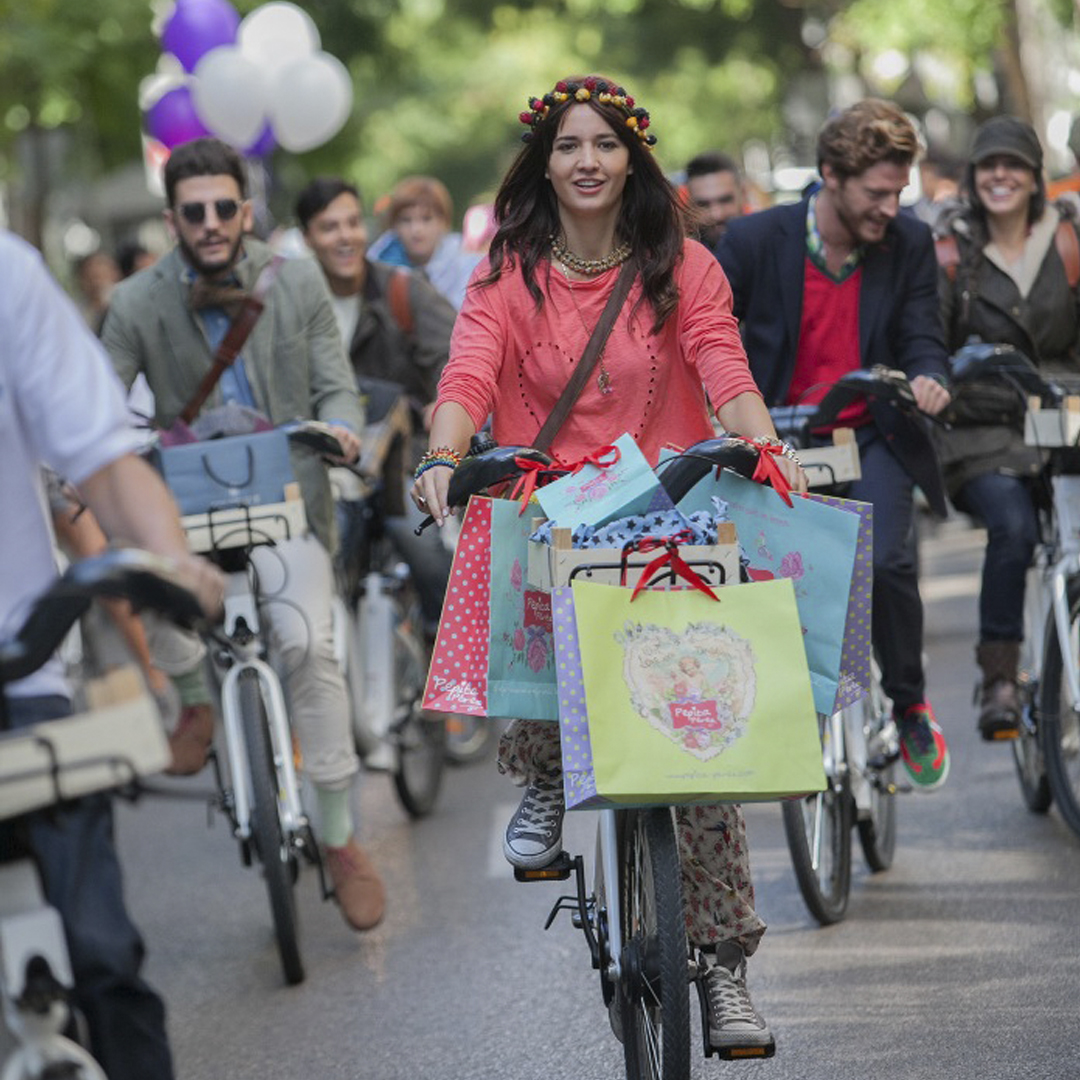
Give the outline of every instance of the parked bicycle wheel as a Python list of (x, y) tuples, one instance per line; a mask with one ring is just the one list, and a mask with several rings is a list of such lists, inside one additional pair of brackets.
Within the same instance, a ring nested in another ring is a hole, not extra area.
[(485, 717), (453, 715), (446, 718), (446, 758), (452, 765), (465, 765), (472, 764), (486, 758), (495, 739), (495, 729), (492, 721)]
[(827, 721), (823, 726), (827, 785), (826, 791), (782, 802), (783, 821), (798, 886), (810, 912), (823, 926), (839, 922), (846, 913), (850, 890), (851, 861), (852, 801), (843, 744), (835, 747), (831, 723)]
[[(1070, 703), (1064, 664), (1063, 649), (1052, 617), (1046, 635), (1040, 688), (1041, 706), (1039, 716), (1042, 750), (1044, 755), (1050, 792), (1064, 820), (1076, 834), (1080, 836), (1080, 718)], [(1073, 577), (1068, 583), (1069, 639), (1065, 644), (1074, 665), (1080, 655), (1080, 578)]]
[(269, 727), (257, 674), (249, 670), (241, 673), (238, 686), (241, 718), (250, 770), (252, 807), (251, 812), (252, 840), (261, 865), (269, 896), (274, 928), (285, 980), (290, 986), (302, 982), (305, 976), (299, 945), (299, 934), (294, 889), (299, 870), (296, 854), (283, 830), (279, 810), (279, 790)]
[(433, 810), (441, 787), (446, 757), (446, 724), (444, 716), (424, 713), (421, 706), (427, 669), (427, 653), (417, 629), (419, 623), (403, 604), (395, 625), (394, 655), (396, 706), (391, 734), (397, 749), (394, 783), (400, 799), (407, 812), (414, 818), (423, 817)]
[(677, 843), (670, 809), (657, 808), (628, 812), (620, 836), (620, 856), (624, 943), (621, 959), (620, 1009), (627, 1080), (686, 1080), (689, 1076), (689, 959)]

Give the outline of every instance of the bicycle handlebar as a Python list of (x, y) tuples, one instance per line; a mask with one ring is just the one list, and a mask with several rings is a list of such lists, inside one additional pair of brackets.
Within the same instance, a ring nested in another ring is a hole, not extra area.
[(770, 409), (778, 434), (802, 447), (809, 443), (810, 432), (835, 425), (844, 409), (860, 398), (893, 405), (904, 411), (913, 413), (918, 411), (913, 391), (904, 372), (881, 365), (875, 365), (868, 369), (859, 369), (846, 373), (832, 385), (819, 403), (775, 406)]
[(72, 626), (87, 610), (93, 598), (98, 596), (129, 600), (136, 608), (148, 608), (159, 612), (178, 624), (189, 628), (201, 625), (204, 617), (198, 601), (188, 589), (178, 583), (172, 561), (138, 549), (118, 549), (75, 563), (38, 598), (16, 636), (0, 644), (0, 685), (7, 684), (30, 674), (42, 666), (56, 650)]
[(951, 375), (954, 383), (959, 384), (996, 376), (1010, 383), (1019, 390), (1038, 396), (1049, 403), (1059, 404), (1066, 395), (1066, 390), (1046, 380), (1025, 353), (1010, 345), (971, 341), (965, 345), (950, 359)]
[(761, 453), (751, 444), (735, 436), (723, 436), (697, 443), (663, 463), (657, 471), (662, 485), (673, 502), (677, 503), (702, 479), (714, 468), (720, 469), (727, 468), (751, 480), (753, 476)]

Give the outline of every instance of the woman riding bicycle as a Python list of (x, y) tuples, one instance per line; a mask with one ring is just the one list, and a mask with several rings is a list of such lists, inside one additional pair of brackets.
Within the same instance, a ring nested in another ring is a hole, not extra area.
[[(521, 445), (533, 441), (561, 394), (628, 259), (638, 274), (591, 378), (553, 441), (550, 452), (563, 461), (576, 460), (629, 431), (653, 465), (664, 445), (687, 446), (712, 436), (705, 391), (725, 429), (775, 445), (775, 429), (750, 372), (731, 310), (731, 292), (716, 259), (698, 243), (688, 239), (679, 200), (652, 156), (648, 113), (614, 83), (596, 76), (565, 78), (521, 115), (527, 141), (503, 181), (494, 205), (499, 226), (487, 258), (474, 275), (455, 327), (430, 433), (430, 448), (417, 471), (414, 498), (441, 526), (449, 513), (447, 492), (452, 469), (490, 413), (496, 442)], [(753, 953), (766, 926), (755, 912), (743, 819), (738, 805), (679, 808), (677, 818), (690, 942), (718, 961), (710, 966), (711, 1036), (716, 1047), (772, 1041), (765, 1023), (754, 1011), (745, 988), (745, 958)], [(515, 721), (501, 740), (498, 768), (527, 790), (507, 829), (503, 850), (511, 863), (536, 869), (560, 854), (563, 807), (558, 724)], [(805, 490), (806, 480), (795, 460), (780, 456), (778, 465), (795, 490)]]
[[(1045, 371), (1080, 373), (1080, 294), (1065, 262), (1080, 259), (1076, 221), (1064, 206), (1047, 205), (1042, 149), (1035, 131), (1026, 122), (1005, 116), (988, 120), (976, 132), (963, 183), (964, 205), (948, 220), (938, 246), (940, 292), (947, 344), (952, 353), (975, 334), (986, 342), (1013, 345)], [(986, 740), (1015, 733), (1020, 719), (1017, 684), (1026, 574), (1039, 533), (1029, 484), (1043, 464), (1039, 452), (1023, 444), (1024, 397), (1011, 387), (983, 382), (961, 383), (945, 417), (953, 428), (940, 436), (946, 485), (957, 507), (985, 523), (988, 535), (979, 605), (979, 639), (975, 655), (982, 674), (978, 727)]]

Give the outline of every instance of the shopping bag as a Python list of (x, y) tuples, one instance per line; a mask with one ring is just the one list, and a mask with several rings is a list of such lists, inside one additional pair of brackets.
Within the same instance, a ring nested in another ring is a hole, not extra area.
[(838, 686), (832, 713), (855, 703), (869, 693), (871, 673), (872, 628), (871, 623), (873, 568), (872, 546), (873, 508), (870, 503), (811, 492), (807, 497), (858, 515), (859, 527), (855, 559), (844, 629)]
[(681, 500), (678, 507), (686, 513), (711, 506), (714, 496), (726, 501), (730, 520), (734, 522), (749, 565), (748, 571), (752, 580), (790, 579), (794, 588), (817, 710), (827, 715), (832, 713), (839, 686), (844, 635), (859, 534), (860, 516), (817, 500), (796, 497), (789, 508), (771, 489), (724, 470), (719, 477), (707, 476)]
[(537, 499), (548, 518), (562, 526), (572, 527), (582, 524), (599, 526), (618, 518), (673, 506), (658, 478), (631, 435), (623, 434), (610, 446), (598, 449), (592, 458), (595, 463), (586, 463), (578, 470), (537, 490)]
[(557, 720), (550, 594), (529, 584), (526, 577), (531, 519), (519, 516), (516, 502), (474, 496), (469, 502), (457, 543), (422, 706), (436, 712), (553, 721)]
[(285, 487), (294, 481), (287, 434), (280, 430), (269, 430), (253, 434), (211, 439), (180, 445), (156, 447), (150, 451), (149, 460), (160, 472), (184, 515), (200, 514), (231, 507), (279, 504), (285, 500)]
[(553, 591), (565, 794), (568, 808), (770, 800), (821, 790), (825, 787), (817, 720), (791, 581), (780, 580), (715, 589), (718, 600), (693, 589), (645, 590), (634, 599), (631, 589), (583, 582)]

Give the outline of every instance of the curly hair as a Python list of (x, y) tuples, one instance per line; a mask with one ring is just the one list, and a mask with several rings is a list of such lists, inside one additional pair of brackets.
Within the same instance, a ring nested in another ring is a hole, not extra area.
[(878, 98), (867, 98), (830, 118), (820, 131), (817, 142), (817, 160), (819, 172), (826, 164), (841, 179), (857, 176), (881, 162), (911, 166), (919, 150), (918, 138), (914, 126), (904, 113), (893, 103)]
[[(618, 242), (629, 242), (644, 286), (640, 303), (650, 302), (654, 313), (653, 333), (657, 333), (677, 306), (679, 295), (673, 272), (681, 254), (686, 228), (684, 211), (676, 192), (641, 139), (626, 124), (624, 114), (615, 106), (599, 103), (595, 98), (583, 103), (604, 119), (629, 151), (632, 170), (627, 176), (616, 229)], [(497, 282), (504, 268), (519, 260), (524, 281), (539, 311), (545, 299), (537, 278), (537, 268), (550, 250), (550, 237), (561, 230), (557, 195), (544, 174), (559, 130), (567, 111), (579, 102), (571, 98), (553, 106), (543, 120), (534, 124), (531, 135), (503, 179), (494, 203), (498, 228), (490, 246), (490, 273), (479, 283), (481, 287)], [(567, 76), (566, 82), (581, 82), (588, 76)]]

